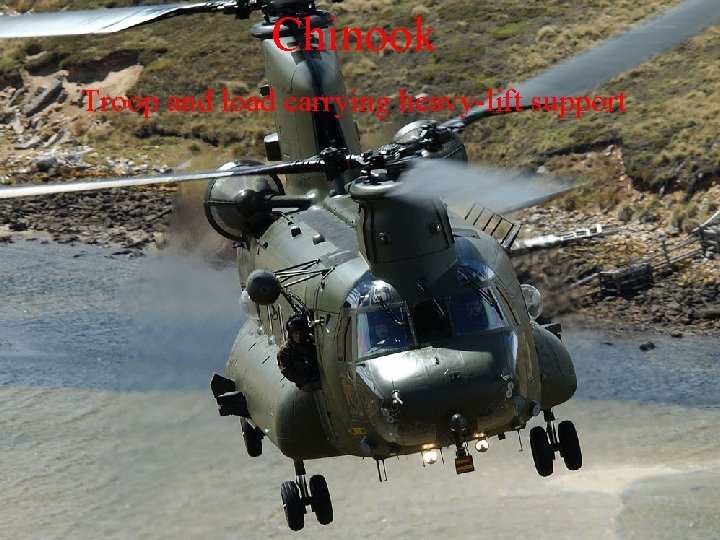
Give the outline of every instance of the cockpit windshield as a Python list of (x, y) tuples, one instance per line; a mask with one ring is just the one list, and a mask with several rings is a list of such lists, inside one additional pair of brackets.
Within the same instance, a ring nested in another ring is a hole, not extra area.
[(450, 294), (424, 300), (409, 306), (392, 286), (367, 274), (356, 284), (347, 296), (344, 306), (356, 332), (348, 335), (348, 347), (355, 340), (358, 359), (418, 347), (454, 336), (462, 336), (507, 327), (509, 323), (492, 283), (494, 275), (489, 268), (479, 263), (473, 266), (465, 265), (457, 270), (457, 288)]
[(357, 349), (359, 358), (378, 353), (383, 353), (411, 346), (413, 342), (406, 310), (402, 307), (386, 307), (380, 310), (358, 313), (356, 317)]
[(483, 287), (475, 290), (451, 296), (449, 302), (452, 324), (455, 335), (464, 335), (508, 326), (496, 297), (491, 288)]

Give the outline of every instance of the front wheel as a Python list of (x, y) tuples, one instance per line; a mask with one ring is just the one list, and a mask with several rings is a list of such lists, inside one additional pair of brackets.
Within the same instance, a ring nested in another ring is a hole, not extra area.
[(296, 483), (292, 481), (286, 481), (281, 486), (281, 496), (283, 503), (283, 508), (289, 528), (294, 531), (301, 530), (304, 526), (304, 519), (305, 509), (301, 497), (299, 489)]
[(536, 470), (540, 476), (547, 477), (553, 473), (553, 468), (554, 452), (549, 442), (544, 428), (537, 426), (530, 430), (530, 438), (531, 450)]
[(326, 525), (333, 521), (333, 509), (329, 492), (325, 478), (321, 475), (315, 475), (310, 478), (309, 487), (311, 494), (311, 507), (315, 514), (319, 523)]

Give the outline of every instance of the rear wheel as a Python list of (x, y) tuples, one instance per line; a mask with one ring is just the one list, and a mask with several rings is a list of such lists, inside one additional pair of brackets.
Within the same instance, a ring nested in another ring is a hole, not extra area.
[(328, 488), (324, 476), (320, 475), (315, 475), (310, 478), (309, 485), (311, 496), (311, 507), (316, 516), (319, 523), (326, 525), (333, 521), (333, 509)]
[(582, 454), (576, 430), (572, 421), (562, 421), (558, 427), (558, 437), (563, 458), (567, 468), (570, 470), (577, 470), (581, 468), (582, 464)]
[(299, 489), (296, 483), (292, 481), (285, 481), (281, 487), (281, 494), (284, 511), (289, 528), (294, 531), (301, 530), (304, 526), (304, 517), (305, 509), (301, 497)]
[(549, 442), (544, 428), (537, 426), (530, 430), (530, 439), (531, 449), (535, 467), (539, 475), (545, 477), (551, 475), (553, 471), (554, 452)]
[(257, 428), (252, 426), (245, 418), (241, 418), (240, 421), (244, 441), (247, 452), (250, 457), (259, 457), (262, 453), (262, 432)]

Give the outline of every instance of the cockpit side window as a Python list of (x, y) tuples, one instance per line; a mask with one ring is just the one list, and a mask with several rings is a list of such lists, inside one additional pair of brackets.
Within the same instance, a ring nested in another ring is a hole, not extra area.
[(451, 337), (451, 332), (447, 316), (440, 300), (434, 299), (415, 304), (412, 311), (416, 334), (420, 343), (426, 343), (435, 340)]
[(364, 312), (356, 314), (356, 326), (358, 357), (360, 358), (378, 353), (385, 353), (410, 347), (413, 343), (406, 311), (401, 307), (389, 307), (380, 310)]

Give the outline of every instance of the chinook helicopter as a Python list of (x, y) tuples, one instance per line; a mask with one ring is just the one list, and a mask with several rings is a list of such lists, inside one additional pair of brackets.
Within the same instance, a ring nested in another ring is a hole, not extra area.
[[(248, 455), (259, 458), (266, 438), (295, 463), (295, 479), (281, 484), (281, 497), (289, 528), (302, 530), (308, 506), (324, 526), (334, 519), (328, 482), (319, 474), (306, 479), (305, 460), (349, 454), (374, 460), (381, 480), (386, 458), (419, 453), (424, 464), (436, 463), (444, 447), (454, 447), (457, 474), (475, 470), (469, 444), (487, 452), (490, 438), (522, 431), (533, 417), (543, 414), (545, 425), (530, 429), (530, 447), (536, 471), (544, 477), (552, 474), (557, 453), (570, 471), (582, 467), (582, 454), (575, 426), (567, 419), (556, 425), (552, 408), (570, 399), (578, 386), (573, 365), (557, 325), (537, 324), (542, 302), (536, 289), (519, 283), (507, 253), (520, 228), (496, 213), (527, 207), (568, 189), (570, 185), (483, 169), (468, 169), (449, 164), (468, 161), (459, 133), (473, 122), (500, 112), (484, 104), (446, 122), (419, 121), (402, 128), (391, 143), (363, 153), (351, 114), (336, 115), (334, 110), (293, 112), (278, 108), (275, 113), (277, 133), (266, 137), (268, 165), (235, 161), (213, 171), (1, 188), (0, 199), (119, 187), (208, 180), (204, 198), (205, 215), (215, 231), (235, 242), (242, 293), (241, 306), (247, 318), (233, 345), (225, 375), (214, 374), (210, 385), (221, 415), (239, 417)], [(310, 25), (329, 37), (334, 16), (305, 0), (224, 0), (0, 17), (0, 38), (12, 38), (113, 32), (179, 15), (217, 11), (243, 19), (260, 10), (263, 18), (251, 28), (264, 53), (268, 85), (261, 90), (280, 99), (347, 95), (335, 51), (294, 50)], [(692, 0), (518, 85), (517, 111), (531, 107), (530, 96), (580, 94), (708, 26), (719, 17), (716, 0)], [(275, 360), (290, 319), (302, 321), (315, 348), (320, 381), (311, 391), (303, 391), (282, 375)], [(480, 200), (461, 215), (450, 211), (439, 195), (448, 192)]]

